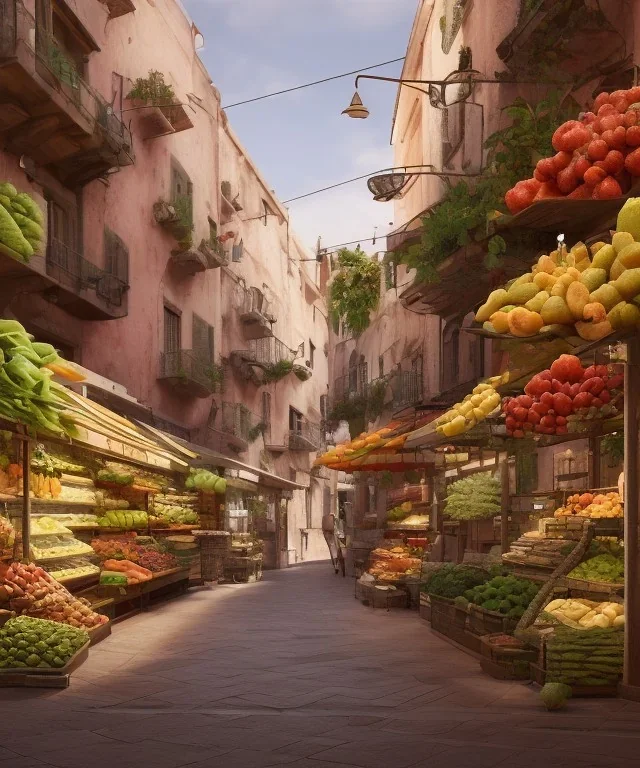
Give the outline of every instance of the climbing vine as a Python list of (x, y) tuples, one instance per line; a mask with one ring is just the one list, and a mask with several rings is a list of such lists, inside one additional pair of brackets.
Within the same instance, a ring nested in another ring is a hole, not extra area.
[[(438, 282), (437, 267), (453, 252), (471, 242), (485, 239), (488, 233), (487, 225), (500, 209), (504, 210), (504, 193), (518, 181), (531, 176), (537, 159), (552, 154), (551, 138), (556, 127), (577, 112), (577, 105), (557, 91), (552, 91), (545, 99), (532, 106), (520, 97), (502, 111), (513, 121), (510, 126), (495, 132), (487, 139), (484, 146), (488, 150), (487, 167), (480, 177), (470, 183), (460, 182), (449, 189), (441, 201), (431, 208), (423, 220), (421, 243), (409, 247), (401, 258), (409, 268), (415, 269), (418, 282)], [(489, 240), (485, 265), (488, 270), (499, 266), (501, 255), (506, 251), (506, 244), (502, 237), (496, 236)]]
[(362, 333), (369, 325), (371, 312), (375, 311), (378, 307), (380, 296), (381, 266), (364, 253), (359, 246), (354, 250), (343, 249), (338, 252), (338, 269), (329, 288), (328, 307), (334, 330), (338, 331), (340, 322), (355, 335)]

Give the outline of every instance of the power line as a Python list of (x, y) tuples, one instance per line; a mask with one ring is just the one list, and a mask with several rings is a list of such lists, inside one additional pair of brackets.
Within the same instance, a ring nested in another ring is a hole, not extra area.
[(272, 93), (231, 104), (227, 106), (221, 108), (225, 110), (238, 106), (250, 103), (299, 90), (346, 77), (373, 69), (381, 67), (398, 62), (403, 61), (405, 57), (399, 58), (349, 72), (335, 76), (330, 77), (309, 83)]
[(364, 175), (360, 176), (316, 190), (312, 192), (308, 193), (283, 201), (282, 200), (282, 205), (284, 205), (326, 191), (364, 179), (368, 178), (373, 174), (369, 173)]

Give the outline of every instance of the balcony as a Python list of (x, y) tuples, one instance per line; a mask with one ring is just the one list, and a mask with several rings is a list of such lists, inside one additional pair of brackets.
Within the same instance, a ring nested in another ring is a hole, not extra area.
[(167, 382), (180, 393), (190, 397), (206, 398), (213, 394), (217, 388), (216, 378), (212, 374), (211, 363), (192, 350), (179, 350), (179, 351), (161, 354), (161, 361), (159, 379)]
[[(6, 150), (18, 156), (25, 156), (37, 166), (44, 166), (68, 187), (82, 186), (134, 162), (131, 134), (109, 105), (80, 75), (57, 41), (38, 25), (21, 0), (0, 0), (0, 138)], [(87, 54), (98, 49), (91, 38), (78, 22), (74, 26)]]
[[(231, 361), (235, 368), (240, 371), (244, 379), (251, 380), (257, 385), (277, 382), (295, 371), (294, 361), (297, 353), (274, 336), (269, 338), (250, 340), (246, 349), (236, 350), (231, 353)], [(262, 371), (262, 376), (258, 377), (258, 371)]]
[(289, 434), (289, 450), (294, 451), (312, 452), (320, 450), (324, 442), (322, 430), (320, 425), (309, 422), (304, 418), (298, 422), (295, 429), (290, 429)]
[(86, 320), (104, 320), (121, 318), (127, 316), (127, 292), (129, 287), (126, 282), (100, 268), (60, 241), (50, 237), (46, 254), (46, 275), (55, 282), (43, 292), (46, 298), (61, 307), (74, 316)]
[(251, 443), (255, 441), (266, 428), (256, 414), (255, 414), (242, 403), (233, 403), (223, 402), (220, 417), (219, 429), (224, 435), (230, 447), (240, 452), (246, 451)]
[(414, 406), (422, 402), (423, 396), (423, 379), (422, 374), (418, 371), (400, 371), (395, 372), (391, 378), (390, 384), (393, 394), (393, 406), (395, 410)]
[(239, 318), (242, 324), (244, 338), (248, 340), (257, 340), (274, 336), (272, 326), (276, 321), (276, 317), (271, 312), (270, 305), (263, 293), (256, 286), (246, 290), (240, 310), (240, 314)]
[(213, 242), (202, 240), (198, 249), (190, 248), (186, 250), (176, 250), (172, 252), (171, 262), (181, 274), (188, 276), (193, 276), (206, 270), (219, 268), (228, 264), (228, 258), (225, 252), (223, 245), (217, 240)]
[(137, 78), (131, 90), (127, 96), (128, 109), (136, 121), (137, 125), (136, 131), (146, 140), (173, 134), (192, 128), (193, 124), (184, 106), (177, 97), (171, 84), (165, 83), (162, 72), (151, 70), (147, 77)]

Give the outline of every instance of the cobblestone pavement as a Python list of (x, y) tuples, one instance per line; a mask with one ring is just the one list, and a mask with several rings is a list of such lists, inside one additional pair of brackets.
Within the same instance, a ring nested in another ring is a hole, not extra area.
[(618, 700), (574, 700), (564, 713), (548, 713), (540, 707), (535, 687), (521, 683), (496, 681), (482, 674), (476, 661), (434, 636), (414, 611), (386, 612), (364, 607), (353, 598), (353, 580), (336, 577), (328, 564), (315, 564), (267, 574), (260, 584), (202, 588), (115, 627), (111, 637), (96, 647), (65, 691), (6, 689), (0, 691), (4, 715), (0, 721), (0, 768), (58, 767), (63, 768), (261, 768), (266, 765), (300, 768), (488, 768), (492, 766), (614, 768), (640, 764), (640, 705)]

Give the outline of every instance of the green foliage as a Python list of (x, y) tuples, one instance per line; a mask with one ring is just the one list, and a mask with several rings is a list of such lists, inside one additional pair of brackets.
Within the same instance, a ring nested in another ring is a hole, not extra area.
[(328, 304), (329, 313), (333, 327), (337, 332), (341, 320), (347, 329), (355, 335), (362, 333), (369, 325), (371, 312), (375, 311), (379, 305), (381, 272), (380, 264), (369, 257), (358, 246), (355, 250), (341, 249), (338, 255), (339, 268), (332, 281), (329, 289)]
[(380, 488), (385, 488), (387, 489), (393, 487), (393, 473), (387, 470), (385, 470), (380, 474), (379, 479), (379, 484)]
[(466, 597), (472, 591), (487, 580), (489, 574), (484, 570), (475, 566), (465, 565), (456, 565), (448, 564), (433, 574), (426, 584), (426, 591), (431, 595), (451, 599), (461, 596)]
[(156, 105), (171, 105), (177, 100), (172, 86), (165, 83), (163, 74), (155, 70), (150, 70), (147, 78), (136, 78), (132, 89), (127, 96), (128, 99), (139, 99), (144, 102)]
[(387, 388), (387, 383), (386, 379), (381, 379), (372, 383), (367, 389), (366, 406), (366, 412), (370, 420), (374, 420), (383, 413), (385, 405)]
[(500, 482), (489, 473), (479, 473), (457, 481), (448, 486), (444, 514), (453, 520), (470, 520), (487, 519), (499, 514), (501, 507), (500, 495), (501, 493)]
[(624, 583), (624, 561), (622, 557), (617, 557), (611, 554), (601, 554), (583, 562), (567, 575), (571, 578), (611, 583)]
[(224, 388), (224, 367), (215, 363), (211, 362), (206, 365), (205, 372), (215, 392), (222, 392)]
[(535, 583), (509, 575), (495, 577), (483, 584), (477, 586), (464, 595), (470, 602), (481, 607), (486, 610), (494, 611), (513, 618), (520, 618), (539, 590)]
[(360, 394), (356, 395), (352, 395), (345, 399), (337, 402), (334, 404), (328, 416), (331, 421), (350, 421), (356, 419), (364, 419), (367, 408), (367, 398), (363, 395)]
[(279, 381), (287, 376), (293, 369), (293, 363), (289, 360), (284, 359), (275, 363), (265, 366), (263, 372), (263, 377), (262, 379), (263, 383), (270, 383)]
[(264, 435), (267, 428), (267, 424), (262, 421), (250, 428), (247, 434), (249, 443), (255, 442), (260, 435)]
[(610, 466), (613, 467), (621, 463), (624, 459), (624, 433), (620, 432), (607, 435), (601, 439), (600, 446), (602, 454), (606, 455)]
[[(551, 91), (547, 98), (532, 106), (520, 97), (502, 111), (511, 118), (511, 125), (492, 134), (484, 143), (488, 153), (487, 168), (480, 177), (468, 183), (461, 181), (449, 189), (439, 203), (431, 208), (424, 218), (421, 242), (408, 248), (401, 258), (409, 268), (416, 269), (416, 281), (438, 282), (437, 268), (446, 258), (459, 248), (473, 241), (480, 241), (486, 238), (488, 221), (495, 216), (495, 211), (504, 210), (504, 195), (516, 182), (531, 176), (535, 164), (539, 158), (553, 153), (551, 138), (556, 128), (576, 111), (574, 105), (569, 106), (558, 91)], [(506, 251), (506, 244), (502, 237), (494, 236), (488, 241), (485, 268), (492, 269), (499, 266), (501, 257)]]

